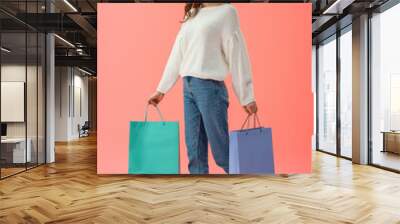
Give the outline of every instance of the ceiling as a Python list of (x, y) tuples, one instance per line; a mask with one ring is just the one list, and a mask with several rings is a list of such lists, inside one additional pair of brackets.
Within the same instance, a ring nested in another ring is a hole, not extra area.
[[(55, 32), (58, 36), (56, 39), (56, 64), (61, 65), (80, 66), (85, 67), (95, 72), (97, 52), (96, 48), (97, 38), (97, 3), (104, 2), (112, 3), (159, 2), (167, 2), (164, 0), (146, 0), (142, 1), (124, 0), (47, 0), (47, 8), (45, 0), (26, 1), (16, 0), (0, 0), (0, 19), (2, 31), (12, 33), (5, 36), (10, 42), (14, 41), (16, 45), (23, 44), (21, 38), (17, 33), (23, 31), (28, 28), (33, 31), (46, 32)], [(331, 35), (330, 33), (335, 32), (337, 21), (347, 19), (351, 24), (351, 17), (365, 11), (379, 6), (389, 0), (282, 0), (264, 0), (240, 1), (229, 1), (232, 2), (250, 2), (289, 3), (312, 3), (313, 7), (313, 17), (311, 22), (313, 23), (313, 41), (317, 42), (322, 38)], [(341, 22), (344, 27), (346, 22)]]

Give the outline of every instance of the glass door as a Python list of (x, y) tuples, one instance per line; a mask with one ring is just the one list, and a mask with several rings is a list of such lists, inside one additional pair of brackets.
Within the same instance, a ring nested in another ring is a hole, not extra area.
[(317, 143), (318, 141), (317, 149), (323, 151), (330, 153), (335, 154), (337, 149), (336, 142), (336, 104), (336, 80), (337, 76), (336, 65), (336, 34), (322, 43), (318, 47), (318, 75), (317, 79), (318, 91), (317, 96), (318, 94), (318, 122)]

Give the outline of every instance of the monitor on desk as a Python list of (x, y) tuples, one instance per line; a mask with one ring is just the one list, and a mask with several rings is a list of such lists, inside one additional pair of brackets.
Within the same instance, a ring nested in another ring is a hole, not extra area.
[(1, 123), (1, 136), (2, 138), (7, 136), (7, 124), (3, 123)]

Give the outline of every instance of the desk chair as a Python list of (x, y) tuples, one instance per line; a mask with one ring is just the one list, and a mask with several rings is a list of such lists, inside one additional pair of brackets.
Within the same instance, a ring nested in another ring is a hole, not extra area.
[(85, 121), (85, 122), (80, 128), (80, 125), (78, 125), (79, 137), (79, 138), (84, 137), (90, 136), (89, 135), (90, 126), (89, 121)]

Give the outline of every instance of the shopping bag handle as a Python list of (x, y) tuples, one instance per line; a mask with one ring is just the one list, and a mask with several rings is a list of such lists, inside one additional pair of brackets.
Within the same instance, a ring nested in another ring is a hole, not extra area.
[(254, 114), (249, 114), (242, 125), (240, 130), (245, 130), (243, 129), (246, 124), (247, 124), (247, 128), (250, 128), (251, 122), (249, 119), (252, 115), (253, 117), (253, 124), (255, 129), (257, 124), (259, 125), (257, 126), (261, 128), (261, 124), (259, 119), (257, 113), (252, 113)]
[[(157, 110), (159, 116), (161, 120), (161, 121), (165, 123), (164, 119), (160, 110), (156, 105), (153, 105), (154, 106)], [(147, 122), (148, 110), (149, 105), (151, 105), (153, 104), (147, 104), (145, 110), (145, 122)]]

